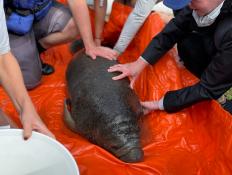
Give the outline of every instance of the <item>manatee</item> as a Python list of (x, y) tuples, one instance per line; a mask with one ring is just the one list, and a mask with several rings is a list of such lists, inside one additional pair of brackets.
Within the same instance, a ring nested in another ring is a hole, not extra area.
[(120, 159), (125, 162), (139, 162), (143, 160), (143, 151), (140, 142), (140, 137), (139, 118), (142, 114), (142, 108), (136, 95), (129, 86), (129, 79), (124, 79), (117, 81), (112, 80), (112, 77), (117, 75), (120, 73), (108, 73), (107, 69), (118, 62), (114, 61), (110, 61), (104, 58), (98, 56), (96, 60), (93, 60), (82, 52), (76, 54), (68, 66), (66, 73), (66, 77), (69, 96), (70, 108), (70, 116), (66, 107), (64, 121), (70, 129), (86, 138), (91, 142), (107, 150)]

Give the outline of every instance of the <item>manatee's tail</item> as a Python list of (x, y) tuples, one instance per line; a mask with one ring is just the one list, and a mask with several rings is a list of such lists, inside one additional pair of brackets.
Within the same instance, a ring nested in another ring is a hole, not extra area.
[(75, 122), (71, 115), (69, 108), (71, 104), (71, 103), (70, 99), (66, 99), (64, 102), (64, 121), (65, 123), (68, 127), (69, 128), (73, 131), (76, 131)]

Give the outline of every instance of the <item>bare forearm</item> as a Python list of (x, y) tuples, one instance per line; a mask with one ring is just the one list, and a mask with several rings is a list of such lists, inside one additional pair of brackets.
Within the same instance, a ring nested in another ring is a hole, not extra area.
[(68, 3), (72, 13), (75, 21), (78, 27), (82, 38), (84, 42), (85, 48), (89, 48), (93, 46), (94, 45), (92, 33), (91, 29), (91, 25), (90, 20), (88, 8), (85, 0), (68, 0)]
[[(95, 0), (94, 7), (95, 5), (95, 39), (101, 39), (101, 37), (103, 29), (106, 12), (107, 2), (108, 1), (104, 0), (103, 4), (100, 4), (100, 1), (102, 0)], [(101, 6), (102, 5), (104, 6)]]
[(20, 116), (20, 119), (24, 129), (23, 134), (24, 139), (28, 139), (31, 135), (33, 130), (37, 131), (48, 136), (55, 138), (53, 134), (49, 131), (40, 118), (35, 110), (34, 105), (33, 105), (24, 85), (21, 71), (19, 66), (14, 56), (9, 52), (6, 54), (0, 55), (0, 81), (2, 85), (13, 102)]
[(27, 107), (33, 107), (33, 106), (27, 92), (25, 87), (23, 81), (22, 75), (18, 64), (16, 60), (13, 55), (9, 52), (8, 53), (0, 56), (0, 80), (3, 87), (6, 91), (8, 95), (9, 95), (15, 106), (18, 112), (20, 113)]

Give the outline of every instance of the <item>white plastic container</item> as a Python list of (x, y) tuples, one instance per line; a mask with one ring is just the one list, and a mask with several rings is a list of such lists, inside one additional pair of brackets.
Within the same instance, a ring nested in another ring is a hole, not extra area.
[(79, 175), (79, 171), (76, 163), (73, 157), (65, 147), (61, 144), (55, 140), (39, 133), (33, 132), (32, 136), (28, 141), (23, 140), (22, 133), (22, 129), (0, 129), (0, 175)]

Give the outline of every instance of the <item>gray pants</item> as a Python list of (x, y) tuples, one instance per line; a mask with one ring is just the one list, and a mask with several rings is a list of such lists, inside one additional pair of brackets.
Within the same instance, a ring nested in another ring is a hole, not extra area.
[(61, 4), (56, 2), (55, 1), (53, 7), (49, 11), (47, 15), (41, 20), (39, 22), (35, 22), (31, 31), (24, 36), (20, 36), (12, 34), (9, 34), (11, 50), (18, 62), (22, 72), (24, 80), (25, 86), (26, 84), (27, 89), (31, 89), (35, 87), (40, 84), (41, 79), (42, 75), (40, 58), (39, 57), (39, 53), (35, 42), (42, 38), (47, 36), (52, 33), (62, 31), (67, 24), (70, 18), (71, 18), (71, 14), (68, 8)]

